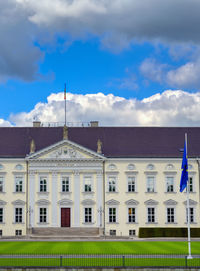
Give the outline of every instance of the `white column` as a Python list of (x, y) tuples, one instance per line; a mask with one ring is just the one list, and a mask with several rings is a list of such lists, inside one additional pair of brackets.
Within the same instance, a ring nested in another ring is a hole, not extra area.
[(77, 171), (75, 171), (74, 174), (74, 226), (76, 227), (80, 227), (80, 173)]
[(52, 210), (52, 227), (56, 227), (58, 226), (58, 222), (57, 205), (57, 195), (58, 191), (57, 190), (59, 186), (58, 183), (57, 172), (52, 172), (52, 187), (51, 185), (52, 200), (51, 204)]
[(28, 210), (29, 214), (29, 223), (28, 223), (30, 228), (34, 227), (35, 223), (35, 212), (34, 208), (35, 198), (35, 172), (33, 171), (29, 171), (29, 192), (28, 190), (29, 194), (29, 206)]
[(97, 213), (98, 211), (97, 216), (97, 225), (103, 227), (103, 217), (104, 215), (103, 213), (104, 209), (103, 211), (104, 206), (103, 201), (104, 196), (103, 193), (103, 175), (102, 171), (98, 171), (96, 175), (97, 187), (96, 185), (97, 189)]

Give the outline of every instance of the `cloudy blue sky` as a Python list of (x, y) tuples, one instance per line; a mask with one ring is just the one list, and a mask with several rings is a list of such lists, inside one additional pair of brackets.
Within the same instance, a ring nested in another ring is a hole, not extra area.
[(200, 122), (200, 24), (200, 0), (65, 0), (0, 0), (0, 126), (30, 126), (35, 117), (43, 122), (64, 122), (64, 108), (63, 93), (64, 83), (67, 82), (67, 121), (73, 122), (99, 120), (101, 125), (169, 126), (199, 126)]

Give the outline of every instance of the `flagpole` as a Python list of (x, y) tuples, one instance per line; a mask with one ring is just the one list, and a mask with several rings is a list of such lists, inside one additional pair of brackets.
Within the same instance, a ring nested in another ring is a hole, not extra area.
[(65, 107), (65, 127), (66, 125), (66, 82), (65, 84), (64, 93)]
[[(190, 216), (189, 201), (189, 178), (188, 176), (187, 187), (187, 218), (188, 234), (188, 257), (186, 258), (191, 259), (192, 259), (191, 250), (191, 244), (190, 229)], [(185, 133), (185, 137), (186, 151), (186, 155), (187, 153), (187, 133)], [(187, 158), (188, 160), (188, 157)]]

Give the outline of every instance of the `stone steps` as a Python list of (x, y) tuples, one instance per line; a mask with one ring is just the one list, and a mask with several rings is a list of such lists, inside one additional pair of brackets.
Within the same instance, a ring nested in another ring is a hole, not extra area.
[(49, 236), (53, 237), (57, 236), (57, 237), (61, 236), (72, 237), (98, 237), (100, 233), (99, 230), (99, 228), (95, 228), (91, 227), (85, 228), (79, 227), (81, 228), (74, 228), (56, 227), (34, 227), (36, 228), (32, 228), (31, 236)]

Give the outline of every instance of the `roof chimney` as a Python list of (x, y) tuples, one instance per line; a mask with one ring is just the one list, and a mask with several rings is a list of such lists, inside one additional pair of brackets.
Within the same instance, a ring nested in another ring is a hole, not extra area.
[(91, 128), (92, 127), (98, 127), (99, 126), (99, 122), (97, 121), (90, 121)]
[(33, 121), (33, 127), (40, 127), (41, 125), (41, 121)]

